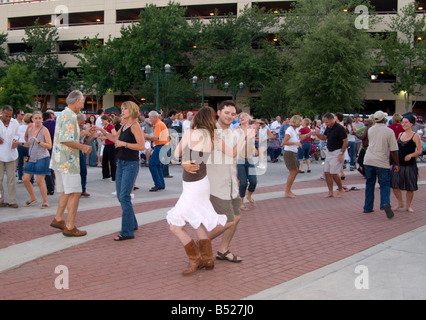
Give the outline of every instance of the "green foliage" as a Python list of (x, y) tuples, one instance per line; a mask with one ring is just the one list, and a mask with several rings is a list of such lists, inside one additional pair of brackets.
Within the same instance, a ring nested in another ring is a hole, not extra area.
[(75, 56), (80, 60), (78, 64), (78, 70), (82, 78), (81, 82), (74, 78), (74, 82), (77, 87), (83, 85), (85, 94), (93, 95), (99, 98), (106, 94), (109, 89), (112, 88), (114, 78), (113, 69), (114, 64), (111, 60), (110, 55), (111, 50), (108, 46), (104, 46), (101, 40), (96, 37), (92, 38), (85, 38), (76, 44), (80, 48)]
[(271, 12), (267, 12), (263, 9), (246, 7), (236, 16), (230, 14), (225, 18), (215, 16), (206, 24), (194, 20), (193, 24), (201, 30), (196, 43), (196, 50), (194, 50), (194, 66), (192, 72), (200, 77), (212, 75), (217, 75), (219, 87), (223, 89), (223, 82), (229, 82), (231, 87), (236, 87), (240, 82), (244, 82), (245, 86), (256, 90), (265, 88), (265, 84), (282, 73), (282, 57), (275, 43), (267, 40), (271, 30), (278, 27), (279, 17)]
[(6, 62), (7, 58), (7, 54), (4, 48), (2, 47), (3, 43), (5, 43), (7, 39), (7, 34), (3, 33), (1, 33), (0, 36), (0, 80), (5, 74), (5, 69), (3, 65)]
[(361, 106), (365, 90), (369, 83), (370, 72), (375, 64), (374, 57), (372, 53), (375, 46), (374, 40), (364, 31), (355, 27), (356, 15), (343, 10), (352, 8), (363, 1), (350, 1), (300, 0), (295, 7), (289, 14), (283, 27), (283, 36), (287, 40), (291, 67), (286, 76), (289, 80), (286, 90), (290, 101), (292, 111), (305, 115), (310, 116), (327, 112), (351, 112), (358, 111)]
[(51, 94), (55, 95), (62, 91), (66, 91), (70, 86), (70, 82), (62, 79), (60, 79), (60, 72), (65, 71), (65, 63), (60, 62), (57, 52), (57, 48), (60, 42), (57, 30), (55, 27), (47, 25), (41, 26), (37, 19), (35, 25), (25, 29), (25, 37), (22, 39), (24, 43), (29, 49), (21, 55), (17, 56), (17, 60), (27, 66), (29, 70), (33, 72), (37, 75), (34, 79), (34, 84), (38, 90), (37, 95), (44, 95)]
[(265, 85), (264, 89), (260, 92), (258, 98), (249, 98), (249, 104), (253, 111), (255, 117), (260, 118), (270, 118), (275, 117), (279, 115), (283, 118), (291, 115), (292, 111), (286, 91), (286, 85), (287, 87), (286, 79), (275, 79), (269, 83)]
[(191, 50), (194, 34), (193, 30), (184, 17), (186, 11), (177, 4), (169, 3), (169, 5), (163, 8), (159, 8), (151, 4), (146, 6), (140, 13), (140, 22), (124, 28), (121, 31), (121, 37), (109, 41), (106, 45), (111, 48), (111, 57), (114, 62), (114, 89), (123, 92), (136, 90), (145, 79), (145, 76), (142, 70), (148, 63), (152, 68), (154, 72), (160, 72), (166, 63), (177, 68), (190, 64), (186, 53)]
[(7, 105), (11, 105), (15, 110), (20, 109), (26, 109), (26, 105), (33, 105), (33, 96), (37, 93), (37, 88), (33, 84), (35, 76), (35, 72), (30, 72), (26, 66), (16, 63), (11, 65), (6, 71), (6, 75), (0, 82), (0, 106)]
[[(194, 93), (189, 86), (183, 87), (184, 80), (178, 78), (182, 76), (185, 80), (185, 67), (190, 64), (187, 53), (192, 49), (195, 32), (185, 19), (185, 9), (174, 3), (170, 3), (165, 8), (159, 8), (151, 4), (146, 6), (140, 13), (141, 21), (121, 29), (121, 36), (113, 39), (109, 38), (103, 45), (97, 38), (91, 39), (86, 38), (78, 44), (81, 48), (76, 56), (80, 60), (78, 66), (83, 79), (82, 83), (88, 92), (95, 92), (97, 96), (101, 96), (110, 90), (132, 95), (133, 99), (138, 102), (141, 98), (145, 98), (150, 103), (154, 103), (156, 90), (155, 73), (164, 74), (162, 68), (167, 63), (174, 67), (174, 76), (168, 81), (161, 80), (159, 86), (161, 102), (161, 108), (166, 110), (172, 106), (183, 106), (193, 100)], [(148, 63), (152, 68), (153, 79), (147, 83), (143, 69)]]
[[(195, 97), (196, 97), (194, 90), (187, 80), (175, 73), (171, 73), (168, 79), (165, 78), (165, 74), (159, 74), (159, 101), (160, 111), (167, 114), (169, 110), (194, 110), (189, 106), (196, 103)], [(156, 83), (155, 74), (150, 81), (145, 81), (141, 86), (141, 92), (137, 95), (144, 97), (148, 103), (145, 107), (153, 110), (155, 109)]]

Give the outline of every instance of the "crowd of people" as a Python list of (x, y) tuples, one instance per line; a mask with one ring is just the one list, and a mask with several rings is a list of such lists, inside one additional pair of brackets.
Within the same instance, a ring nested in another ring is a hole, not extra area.
[[(269, 156), (271, 163), (279, 162), (281, 155), (289, 173), (285, 186), (284, 197), (296, 198), (291, 189), (297, 175), (311, 173), (311, 158), (321, 159), (324, 165), (323, 174), (328, 190), (326, 197), (342, 197), (345, 191), (344, 180), (344, 167), (348, 162), (350, 171), (357, 170), (366, 178), (364, 213), (374, 212), (374, 190), (377, 179), (380, 186), (380, 207), (389, 219), (393, 217), (395, 209), (413, 212), (412, 203), (418, 180), (417, 158), (421, 155), (426, 136), (412, 114), (401, 115), (395, 114), (388, 125), (386, 112), (378, 111), (365, 120), (357, 115), (344, 117), (341, 113), (327, 113), (315, 121), (297, 114), (282, 121), (280, 115), (268, 123), (267, 119), (255, 119), (249, 114), (238, 109), (233, 101), (223, 101), (216, 111), (209, 107), (203, 107), (195, 113), (189, 111), (186, 116), (173, 110), (164, 117), (156, 111), (149, 112), (148, 117), (140, 113), (138, 105), (130, 101), (122, 103), (120, 115), (106, 115), (102, 109), (88, 117), (80, 112), (85, 102), (85, 96), (76, 89), (66, 98), (67, 106), (56, 119), (53, 112), (35, 111), (31, 114), (18, 110), (13, 119), (13, 107), (3, 106), (0, 124), (0, 207), (19, 208), (16, 196), (16, 183), (23, 183), (29, 195), (23, 206), (35, 206), (38, 201), (33, 185), (35, 178), (42, 200), (40, 209), (49, 208), (48, 195), (59, 192), (57, 212), (50, 226), (61, 230), (66, 237), (85, 236), (87, 232), (76, 228), (75, 221), (80, 197), (90, 197), (86, 190), (87, 178), (87, 166), (102, 167), (102, 179), (115, 181), (116, 195), (122, 210), (122, 229), (113, 241), (132, 240), (138, 225), (132, 203), (136, 179), (141, 166), (148, 166), (154, 186), (148, 192), (157, 192), (166, 189), (165, 178), (172, 178), (169, 173), (170, 161), (183, 166), (182, 193), (176, 204), (166, 215), (171, 231), (181, 243), (189, 259), (189, 265), (182, 273), (187, 276), (201, 268), (213, 269), (215, 259), (238, 263), (242, 261), (241, 257), (230, 250), (230, 245), (241, 217), (241, 212), (257, 206), (253, 198), (259, 173), (265, 172)], [(215, 258), (212, 249), (211, 240), (222, 236)], [(195, 229), (196, 240), (192, 238), (183, 227), (188, 224)], [(3, 186), (4, 172), (7, 177), (8, 199), (6, 203)], [(399, 203), (392, 208), (390, 202), (391, 189)], [(406, 191), (405, 204), (401, 191)], [(64, 215), (65, 209), (68, 214), (65, 222)]]

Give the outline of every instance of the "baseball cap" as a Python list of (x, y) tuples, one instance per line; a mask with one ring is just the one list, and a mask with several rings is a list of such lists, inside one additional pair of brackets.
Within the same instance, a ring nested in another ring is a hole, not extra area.
[(380, 121), (384, 119), (387, 115), (387, 113), (383, 113), (385, 112), (378, 110), (380, 111), (378, 111), (374, 113), (374, 118), (376, 121)]

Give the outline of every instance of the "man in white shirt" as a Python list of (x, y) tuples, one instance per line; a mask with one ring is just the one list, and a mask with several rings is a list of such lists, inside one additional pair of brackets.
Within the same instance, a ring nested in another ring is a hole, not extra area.
[(183, 122), (182, 127), (182, 133), (185, 133), (186, 130), (190, 128), (192, 121), (194, 116), (192, 112), (188, 112), (187, 115), (187, 119)]
[(380, 209), (385, 211), (388, 218), (391, 219), (394, 215), (390, 205), (390, 195), (391, 189), (390, 185), (391, 179), (389, 156), (390, 153), (395, 163), (395, 172), (399, 172), (398, 145), (394, 133), (386, 124), (386, 118), (387, 114), (381, 111), (377, 111), (374, 115), (376, 124), (368, 130), (369, 145), (364, 158), (364, 166), (366, 178), (366, 185), (365, 196), (364, 213), (368, 213), (373, 212), (375, 183), (377, 178), (380, 186)]
[[(0, 123), (0, 190), (1, 198), (0, 207), (4, 207), (8, 206), (14, 208), (18, 208), (16, 197), (16, 185), (15, 162), (18, 157), (18, 153), (17, 149), (19, 137), (19, 122), (13, 118), (13, 108), (7, 105), (2, 108), (2, 117)], [(9, 203), (4, 202), (4, 197), (3, 180), (5, 171), (6, 171)]]
[[(100, 131), (98, 131), (99, 136), (97, 139), (98, 146), (97, 151), (97, 156), (98, 166), (101, 166), (102, 160), (102, 155), (101, 150), (102, 152), (103, 141), (101, 138)], [(102, 122), (102, 116), (105, 114), (103, 109), (99, 109), (97, 112), (98, 115), (95, 122), (95, 126), (102, 128), (103, 127)]]
[(278, 136), (279, 136), (281, 125), (281, 117), (279, 116), (277, 116), (275, 121), (271, 123), (270, 128), (270, 129), (272, 132), (276, 132)]

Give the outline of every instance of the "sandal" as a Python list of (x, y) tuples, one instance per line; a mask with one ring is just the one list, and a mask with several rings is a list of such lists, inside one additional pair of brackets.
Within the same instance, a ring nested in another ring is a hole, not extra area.
[(42, 204), (40, 208), (40, 209), (44, 209), (49, 208), (49, 204)]
[(118, 235), (116, 235), (118, 236), (114, 238), (114, 241), (121, 241), (125, 240), (132, 239), (135, 237), (133, 236), (124, 236), (120, 234)]
[(37, 202), (37, 200), (29, 200), (25, 202), (24, 207), (28, 207)]
[[(232, 253), (229, 250), (224, 253), (222, 253), (218, 251), (217, 254), (216, 259), (219, 260), (224, 260), (235, 263), (239, 263), (243, 260), (241, 259), (239, 259), (238, 256)], [(232, 255), (232, 259), (231, 259), (227, 257), (230, 253)]]
[(244, 205), (242, 205), (241, 207), (240, 205), (240, 210), (246, 211), (250, 210)]

